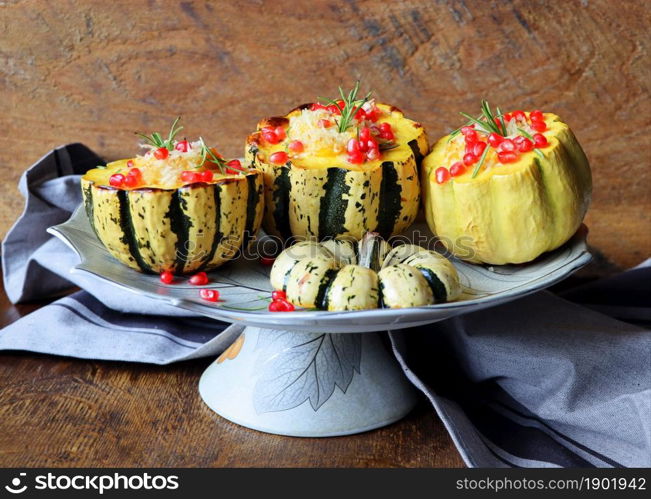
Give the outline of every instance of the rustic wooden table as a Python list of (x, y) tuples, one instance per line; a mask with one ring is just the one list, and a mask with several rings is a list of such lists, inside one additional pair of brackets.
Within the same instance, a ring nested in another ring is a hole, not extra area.
[[(594, 196), (587, 222), (598, 263), (583, 273), (594, 275), (637, 264), (651, 253), (651, 192), (649, 188), (649, 147), (650, 127), (648, 46), (651, 3), (573, 0), (490, 2), (347, 1), (238, 2), (168, 1), (90, 0), (81, 4), (27, 0), (0, 4), (0, 70), (0, 167), (0, 237), (5, 233), (24, 205), (14, 188), (22, 171), (52, 146), (82, 140), (108, 160), (126, 156), (136, 148), (133, 131), (163, 130), (174, 116), (182, 113), (188, 137), (200, 135), (219, 144), (226, 156), (241, 154), (244, 138), (261, 116), (278, 114), (320, 95), (331, 95), (338, 84), (350, 85), (357, 77), (381, 99), (398, 106), (425, 125), (433, 140), (460, 123), (459, 111), (473, 112), (482, 96), (505, 108), (540, 108), (558, 113), (572, 125), (590, 160), (594, 176)], [(327, 439), (296, 439), (266, 435), (238, 427), (209, 412), (198, 397), (195, 384), (209, 359), (163, 367), (75, 360), (16, 353), (0, 354), (0, 466), (460, 466), (464, 465), (440, 421), (425, 402), (406, 419), (387, 428), (356, 436)], [(1, 327), (39, 305), (13, 306), (0, 296)]]
[[(424, 401), (406, 418), (388, 427), (354, 436), (318, 439), (281, 437), (247, 429), (226, 421), (209, 410), (198, 396), (197, 385), (200, 374), (213, 359), (203, 359), (163, 367), (128, 363), (91, 361), (13, 352), (0, 354), (0, 467), (66, 466), (161, 467), (459, 467), (464, 465), (447, 432), (431, 407)], [(12, 306), (3, 291), (0, 295), (0, 328), (44, 304)]]

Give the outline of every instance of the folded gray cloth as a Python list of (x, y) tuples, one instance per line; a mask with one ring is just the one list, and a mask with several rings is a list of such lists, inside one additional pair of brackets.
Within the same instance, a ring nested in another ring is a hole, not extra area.
[[(514, 302), (412, 330), (389, 333), (393, 349), (408, 378), (430, 399), (468, 466), (501, 467), (651, 466), (651, 266), (645, 266), (566, 292), (563, 298), (544, 292)], [(94, 153), (79, 143), (52, 150), (22, 176), (19, 187), (26, 199), (26, 209), (1, 244), (5, 287), (12, 302), (58, 296), (75, 285), (83, 289), (33, 312), (0, 331), (0, 350), (22, 350), (77, 357), (163, 364), (218, 354), (239, 334), (242, 327), (214, 321), (198, 320), (185, 311), (115, 288), (83, 273), (70, 274), (70, 268), (78, 262), (76, 255), (62, 243), (45, 232), (47, 227), (66, 221), (80, 201), (79, 175), (102, 161)]]

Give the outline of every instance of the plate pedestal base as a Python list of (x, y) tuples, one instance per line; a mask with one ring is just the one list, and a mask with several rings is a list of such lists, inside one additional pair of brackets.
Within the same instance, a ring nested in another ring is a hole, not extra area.
[(199, 383), (199, 392), (206, 404), (219, 415), (238, 424), (264, 432), (291, 436), (310, 437), (324, 437), (358, 433), (387, 425), (404, 417), (414, 406), (417, 400), (416, 393), (378, 333), (355, 334), (351, 333), (304, 333), (247, 327), (239, 338), (214, 362), (204, 372)]

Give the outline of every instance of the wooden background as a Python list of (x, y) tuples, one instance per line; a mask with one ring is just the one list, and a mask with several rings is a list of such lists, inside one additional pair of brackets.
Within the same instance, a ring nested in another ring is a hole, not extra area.
[(244, 137), (261, 117), (284, 112), (319, 95), (333, 95), (338, 84), (349, 86), (358, 78), (382, 100), (403, 108), (409, 116), (423, 122), (433, 140), (461, 122), (457, 111), (474, 112), (483, 97), (503, 108), (536, 108), (556, 112), (570, 124), (587, 152), (594, 172), (594, 201), (587, 220), (592, 244), (616, 266), (632, 266), (651, 254), (650, 144), (649, 53), (650, 2), (597, 0), (511, 1), (240, 1), (222, 2), (149, 0), (79, 1), (24, 0), (0, 2), (0, 68), (0, 165), (1, 169), (0, 236), (4, 235), (24, 204), (14, 188), (22, 170), (55, 145), (80, 140), (110, 160), (132, 154), (137, 144), (133, 131), (165, 130), (175, 115), (182, 114), (188, 136), (203, 135), (228, 155), (241, 155)]

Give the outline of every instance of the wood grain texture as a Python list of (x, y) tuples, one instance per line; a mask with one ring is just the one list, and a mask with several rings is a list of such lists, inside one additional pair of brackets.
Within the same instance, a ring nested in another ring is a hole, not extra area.
[[(265, 434), (235, 425), (214, 414), (200, 399), (197, 388), (199, 376), (212, 359), (205, 359), (162, 367), (129, 363), (90, 361), (15, 353), (1, 353), (0, 358), (0, 384), (2, 391), (0, 409), (0, 467), (70, 467), (74, 466), (149, 467), (460, 467), (464, 465), (447, 432), (429, 404), (424, 401), (405, 419), (388, 427), (354, 436), (334, 438), (291, 438)], [(35, 309), (40, 305), (12, 306), (2, 291), (0, 297), (0, 328)]]
[(0, 234), (4, 234), (23, 206), (14, 188), (22, 170), (53, 146), (72, 141), (82, 141), (110, 160), (132, 154), (137, 144), (132, 131), (165, 129), (173, 117), (181, 113), (189, 136), (203, 135), (229, 155), (241, 155), (244, 138), (261, 117), (280, 114), (319, 95), (332, 95), (339, 84), (350, 85), (357, 77), (381, 99), (403, 108), (409, 116), (422, 121), (433, 139), (459, 124), (458, 110), (476, 110), (482, 96), (506, 108), (540, 108), (557, 113), (571, 124), (587, 153), (594, 171), (594, 201), (587, 219), (593, 245), (616, 265), (631, 266), (651, 254), (651, 181), (649, 171), (649, 142), (651, 117), (648, 25), (651, 20), (650, 2), (597, 0), (507, 1), (325, 1), (296, 0), (289, 2), (245, 1), (215, 2), (193, 1), (71, 1), (24, 0), (0, 3), (0, 64), (2, 68), (0, 111), (0, 164), (3, 169), (0, 220)]

